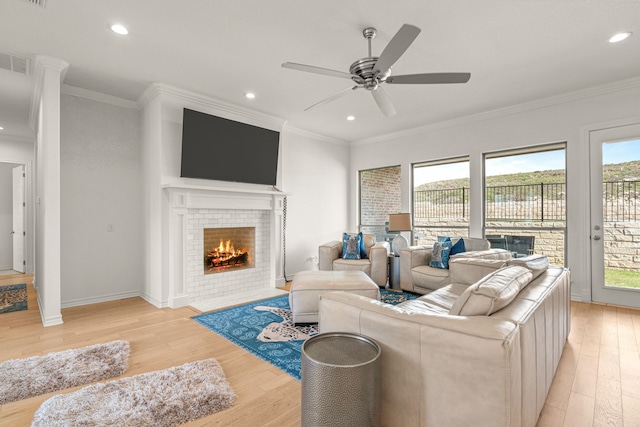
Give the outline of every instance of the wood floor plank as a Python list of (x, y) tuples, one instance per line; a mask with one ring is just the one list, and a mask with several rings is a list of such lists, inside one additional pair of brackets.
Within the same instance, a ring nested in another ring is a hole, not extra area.
[(631, 427), (640, 426), (640, 399), (623, 394), (622, 398), (623, 406), (623, 414), (624, 426)]
[(563, 427), (580, 427), (589, 426), (594, 424), (593, 416), (595, 400), (593, 398), (577, 393), (571, 393), (567, 407), (566, 414), (564, 420)]
[(617, 381), (610, 380), (602, 377), (598, 377), (595, 407), (593, 425), (613, 427), (623, 427), (622, 408), (622, 399), (620, 383)]

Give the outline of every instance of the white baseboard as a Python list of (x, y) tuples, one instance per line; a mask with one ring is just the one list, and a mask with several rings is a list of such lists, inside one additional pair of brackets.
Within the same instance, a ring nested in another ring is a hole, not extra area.
[(134, 291), (132, 292), (127, 292), (105, 295), (94, 297), (71, 300), (61, 302), (61, 308), (68, 308), (72, 307), (88, 305), (105, 302), (141, 296), (140, 291)]
[(168, 302), (166, 301), (160, 301), (144, 293), (140, 293), (140, 295), (139, 296), (149, 303), (158, 308), (165, 308), (169, 307)]
[(63, 324), (63, 322), (61, 314), (59, 315), (54, 316), (46, 318), (45, 319), (44, 314), (41, 308), (42, 307), (44, 306), (40, 298), (40, 294), (38, 292), (36, 296), (36, 297), (38, 301), (38, 305), (41, 318), (41, 321), (44, 327), (56, 326), (57, 325)]
[(168, 304), (170, 308), (175, 309), (187, 306), (191, 304), (191, 298), (187, 295), (181, 295), (183, 296), (174, 297), (170, 297), (169, 300), (169, 304)]

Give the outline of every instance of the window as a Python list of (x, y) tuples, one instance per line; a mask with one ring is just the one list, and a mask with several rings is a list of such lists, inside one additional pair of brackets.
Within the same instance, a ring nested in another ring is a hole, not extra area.
[(401, 209), (401, 166), (395, 166), (382, 168), (359, 171), (360, 205), (360, 229), (363, 233), (374, 234), (377, 241), (391, 241), (397, 233), (390, 233), (388, 230), (388, 216), (392, 213), (399, 213)]
[(521, 257), (534, 253), (545, 254), (552, 264), (564, 265), (566, 232), (566, 154), (565, 143), (541, 147), (498, 153), (486, 154), (484, 162), (485, 178), (485, 206), (484, 219), (485, 237), (491, 242), (492, 246), (509, 250), (514, 257)]
[(416, 244), (427, 245), (434, 243), (439, 235), (468, 237), (469, 228), (469, 158), (460, 158), (413, 164), (413, 215), (414, 237)]

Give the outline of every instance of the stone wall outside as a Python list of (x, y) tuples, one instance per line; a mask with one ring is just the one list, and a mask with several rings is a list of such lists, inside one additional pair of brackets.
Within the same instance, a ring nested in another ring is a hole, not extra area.
[[(518, 235), (535, 237), (534, 252), (546, 255), (552, 264), (559, 265), (564, 265), (564, 249), (565, 245), (564, 222), (556, 221), (495, 221), (487, 222), (486, 235)], [(604, 222), (605, 268), (630, 270), (640, 272), (640, 222), (618, 222)], [(444, 235), (457, 236), (466, 236), (468, 232), (468, 220), (464, 218), (443, 218), (439, 219), (425, 218), (415, 218), (415, 226), (437, 227), (458, 226), (465, 228), (418, 228), (418, 234), (425, 234), (419, 238), (417, 243), (421, 245), (430, 245), (440, 236)], [(514, 215), (524, 217), (531, 206), (527, 203), (512, 202)], [(565, 210), (564, 203), (558, 203), (557, 208)], [(536, 230), (536, 228), (556, 228), (552, 230)]]

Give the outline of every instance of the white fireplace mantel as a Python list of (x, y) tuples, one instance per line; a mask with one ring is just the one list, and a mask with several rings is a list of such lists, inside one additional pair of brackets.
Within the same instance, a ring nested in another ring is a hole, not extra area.
[(175, 308), (186, 306), (194, 302), (193, 297), (189, 295), (186, 289), (187, 273), (187, 222), (186, 217), (189, 209), (201, 209), (266, 210), (270, 212), (269, 229), (270, 252), (269, 261), (270, 270), (268, 287), (273, 288), (284, 285), (285, 281), (282, 266), (282, 224), (285, 193), (273, 190), (260, 190), (230, 187), (216, 187), (201, 185), (191, 185), (180, 183), (169, 183), (161, 186), (168, 197), (168, 240), (169, 255), (168, 265), (169, 288), (168, 303), (170, 307)]

